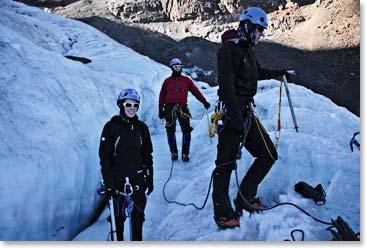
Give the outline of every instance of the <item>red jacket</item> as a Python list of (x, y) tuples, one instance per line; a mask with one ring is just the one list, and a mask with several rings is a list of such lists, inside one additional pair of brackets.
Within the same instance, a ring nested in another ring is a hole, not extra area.
[(206, 101), (205, 97), (200, 93), (199, 89), (195, 86), (190, 78), (182, 75), (181, 75), (176, 78), (174, 78), (171, 76), (165, 79), (160, 92), (159, 101), (159, 111), (163, 110), (163, 105), (167, 103), (177, 103), (181, 105), (186, 106), (187, 102), (188, 91), (190, 91), (198, 100), (204, 104)]

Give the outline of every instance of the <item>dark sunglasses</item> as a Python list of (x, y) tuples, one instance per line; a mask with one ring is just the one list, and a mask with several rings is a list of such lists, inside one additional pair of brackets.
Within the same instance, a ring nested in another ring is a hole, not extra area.
[(139, 106), (139, 104), (138, 103), (134, 103), (124, 102), (123, 105), (124, 107), (129, 108), (133, 106), (134, 108), (138, 108)]
[(183, 66), (181, 65), (173, 65), (172, 67), (175, 69), (179, 69)]

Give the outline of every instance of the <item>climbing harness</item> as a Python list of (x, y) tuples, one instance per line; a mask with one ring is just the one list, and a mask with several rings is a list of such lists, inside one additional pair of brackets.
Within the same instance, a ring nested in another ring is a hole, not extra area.
[[(122, 215), (125, 217), (129, 218), (130, 240), (132, 240), (132, 221), (131, 214), (134, 208), (143, 213), (143, 210), (137, 207), (137, 206), (132, 199), (131, 196), (134, 192), (134, 190), (140, 190), (137, 184), (135, 188), (130, 184), (129, 177), (125, 177), (125, 183), (123, 187), (123, 191), (115, 190), (114, 195), (119, 198), (115, 200), (113, 196), (111, 196), (108, 201), (110, 212), (111, 226), (111, 230), (109, 234), (111, 241), (117, 241), (116, 226), (116, 216)], [(101, 187), (97, 191), (98, 196), (104, 196), (107, 192), (102, 181), (101, 183)], [(119, 203), (122, 196), (124, 198), (121, 208)], [(116, 204), (116, 210), (114, 207), (114, 200)]]
[(182, 110), (182, 106), (178, 104), (176, 104), (176, 111), (184, 118), (192, 118), (192, 115), (190, 113), (186, 113)]
[(295, 115), (293, 106), (291, 98), (288, 87), (288, 83), (285, 75), (283, 75), (283, 80), (286, 91), (287, 96), (291, 112), (293, 121), (294, 123), (294, 127), (296, 130), (296, 132), (298, 132), (298, 128), (299, 128), (296, 120), (296, 116)]
[(176, 121), (176, 110), (177, 106), (176, 103), (172, 109), (171, 113), (171, 117), (172, 123), (166, 122), (166, 125), (164, 126), (169, 127), (173, 126)]
[(166, 122), (166, 127), (170, 127), (174, 125), (176, 121), (177, 113), (178, 113), (184, 118), (192, 118), (191, 114), (190, 113), (186, 113), (182, 110), (182, 106), (178, 104), (174, 104), (172, 109), (171, 111), (171, 115), (172, 123)]

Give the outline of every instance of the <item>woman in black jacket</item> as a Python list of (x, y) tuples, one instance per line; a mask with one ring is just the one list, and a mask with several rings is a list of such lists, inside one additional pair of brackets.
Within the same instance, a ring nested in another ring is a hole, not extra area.
[[(140, 95), (133, 89), (124, 89), (118, 97), (117, 104), (120, 109), (119, 115), (113, 116), (111, 120), (105, 124), (102, 133), (99, 150), (99, 154), (102, 174), (108, 197), (112, 196), (114, 200), (114, 204), (116, 224), (117, 240), (123, 241), (124, 223), (126, 219), (125, 212), (127, 205), (127, 200), (125, 195), (119, 193), (132, 193), (130, 196), (133, 203), (133, 208), (131, 213), (132, 223), (132, 240), (137, 241), (142, 241), (142, 230), (144, 219), (144, 211), (146, 204), (146, 199), (145, 190), (148, 196), (153, 190), (153, 174), (152, 145), (149, 130), (145, 123), (139, 120), (136, 114), (138, 110), (140, 102)], [(127, 184), (131, 184), (131, 188), (126, 188)]]

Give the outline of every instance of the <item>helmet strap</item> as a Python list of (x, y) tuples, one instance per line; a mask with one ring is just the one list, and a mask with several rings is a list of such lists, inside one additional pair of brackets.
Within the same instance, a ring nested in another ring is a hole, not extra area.
[(247, 43), (248, 41), (249, 46), (254, 46), (256, 41), (256, 27), (248, 20), (244, 20), (246, 21), (241, 21), (237, 31), (238, 31), (239, 36), (243, 39), (246, 39)]

